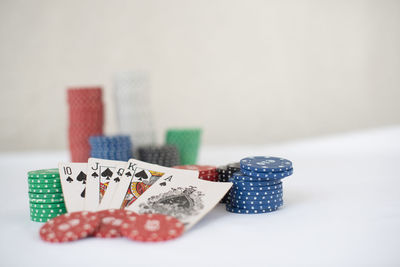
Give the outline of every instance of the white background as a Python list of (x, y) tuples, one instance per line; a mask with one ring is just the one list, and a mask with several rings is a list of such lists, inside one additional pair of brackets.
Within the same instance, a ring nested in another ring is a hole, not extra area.
[(163, 139), (164, 129), (173, 126), (201, 126), (204, 130), (204, 143), (213, 145), (226, 144), (262, 144), (364, 128), (400, 123), (400, 48), (400, 1), (380, 0), (313, 1), (299, 0), (278, 1), (264, 0), (237, 1), (233, 0), (160, 0), (132, 1), (74, 0), (68, 1), (40, 0), (36, 1), (0, 0), (0, 150), (61, 149), (66, 148), (67, 123), (65, 89), (72, 85), (104, 85), (107, 112), (106, 133), (117, 133), (112, 92), (112, 76), (118, 71), (147, 70), (152, 78), (152, 105), (159, 142)]

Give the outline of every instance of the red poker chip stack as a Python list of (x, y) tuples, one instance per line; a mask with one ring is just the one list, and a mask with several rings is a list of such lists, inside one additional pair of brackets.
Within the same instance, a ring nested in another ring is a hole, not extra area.
[(89, 137), (93, 135), (103, 135), (104, 109), (102, 99), (102, 88), (98, 87), (87, 87), (83, 88), (69, 88), (67, 94), (69, 109), (69, 145), (71, 156), (71, 162), (86, 162), (90, 156), (90, 150)]
[(175, 166), (172, 168), (184, 169), (191, 170), (195, 170), (199, 172), (199, 179), (210, 181), (218, 182), (218, 174), (216, 166), (204, 165), (181, 165), (179, 166)]

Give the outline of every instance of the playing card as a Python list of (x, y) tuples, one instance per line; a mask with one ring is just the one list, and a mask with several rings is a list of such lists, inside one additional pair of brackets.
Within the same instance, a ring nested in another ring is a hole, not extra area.
[(112, 206), (112, 201), (113, 197), (116, 193), (120, 184), (122, 176), (123, 175), (128, 163), (126, 162), (121, 162), (116, 165), (113, 174), (111, 178), (106, 191), (97, 209), (98, 210), (115, 209), (119, 209), (121, 205), (121, 203), (118, 204), (120, 205)]
[(206, 181), (198, 179), (193, 179), (180, 175), (173, 176), (165, 174), (152, 186), (147, 190), (134, 202), (126, 209), (139, 213), (160, 213), (173, 216), (181, 221), (185, 226), (185, 230), (189, 229), (211, 210), (223, 197), (231, 187), (233, 183), (227, 182), (228, 183)]
[(124, 173), (121, 178), (121, 181), (116, 193), (114, 195), (110, 207), (115, 208), (125, 208), (129, 206), (137, 199), (153, 184), (162, 176), (168, 174), (169, 176), (182, 175), (189, 179), (197, 179), (198, 175), (198, 171), (193, 171), (170, 168), (148, 163), (134, 159), (130, 159)]
[(61, 183), (62, 188), (64, 197), (65, 204), (68, 212), (80, 211), (84, 209), (85, 197), (86, 191), (87, 169), (87, 163), (59, 163), (59, 168)]
[(86, 183), (86, 192), (85, 205), (84, 209), (90, 211), (96, 211), (101, 201), (103, 196), (106, 191), (114, 171), (117, 165), (122, 163), (126, 164), (126, 162), (120, 161), (99, 159), (97, 158), (89, 158), (88, 163), (88, 175)]

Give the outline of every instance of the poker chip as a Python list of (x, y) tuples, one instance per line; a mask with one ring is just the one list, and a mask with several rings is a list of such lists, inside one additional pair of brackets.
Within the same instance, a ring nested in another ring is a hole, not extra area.
[(174, 145), (149, 145), (143, 146), (138, 148), (138, 155), (139, 159), (146, 162), (155, 164), (168, 167), (174, 166), (180, 164), (180, 158), (178, 148)]
[(148, 74), (144, 72), (137, 71), (133, 72), (128, 72), (118, 73), (114, 78), (114, 94), (118, 127), (120, 132), (130, 136), (133, 144), (137, 147), (154, 144), (156, 139), (156, 134), (154, 126), (154, 119), (152, 109), (150, 92), (150, 79)]
[(30, 193), (29, 194), (30, 199), (44, 199), (63, 198), (63, 193), (44, 194), (40, 194)]
[(277, 185), (265, 186), (266, 187), (259, 186), (251, 187), (251, 186), (233, 185), (232, 188), (233, 190), (246, 191), (260, 191), (258, 192), (267, 191), (272, 191), (280, 189), (282, 189), (282, 184), (275, 184)]
[[(59, 173), (58, 169), (52, 168), (54, 169), (46, 169), (30, 171), (28, 173), (28, 191), (30, 211), (30, 216), (32, 221), (36, 221), (44, 222), (57, 216), (66, 213), (66, 209), (62, 190), (60, 180)], [(37, 220), (36, 217), (41, 217), (41, 220)]]
[(281, 197), (280, 199), (274, 199), (277, 201), (273, 201), (270, 203), (258, 204), (254, 204), (242, 203), (232, 202), (229, 204), (231, 208), (235, 208), (252, 210), (256, 210), (273, 209), (278, 208), (283, 205), (283, 201)]
[(123, 221), (139, 215), (131, 211), (118, 209), (111, 209), (97, 212), (97, 214), (101, 219), (100, 225), (95, 231), (93, 235), (96, 237), (105, 238), (114, 238), (122, 236), (120, 229)]
[(45, 223), (41, 228), (39, 233), (42, 240), (48, 242), (67, 242), (74, 241), (79, 239), (84, 238), (93, 234), (100, 223), (100, 217), (96, 213), (85, 211), (80, 211), (78, 212), (68, 213), (54, 218)]
[[(282, 183), (280, 179), (273, 180), (269, 181), (248, 181), (240, 179), (235, 176), (236, 173), (235, 173), (232, 178), (231, 177), (228, 181), (233, 183), (236, 186), (248, 187), (263, 186), (261, 187), (277, 185)], [(241, 177), (243, 177), (242, 175)]]
[(98, 87), (86, 87), (84, 88), (69, 88), (67, 91), (67, 100), (69, 108), (69, 127), (68, 132), (69, 146), (72, 162), (86, 162), (90, 156), (90, 152), (89, 137), (95, 135), (103, 135), (104, 109), (102, 99), (102, 88)]
[(263, 205), (275, 203), (282, 200), (283, 195), (282, 193), (280, 194), (268, 196), (266, 199), (260, 200), (245, 200), (237, 198), (233, 198), (229, 197), (230, 205), (239, 204), (246, 205), (244, 204), (251, 205)]
[(173, 239), (178, 237), (183, 234), (184, 229), (184, 225), (180, 221), (173, 217), (161, 214), (144, 214), (134, 217), (128, 217), (122, 224), (121, 229), (121, 233), (126, 237), (133, 240), (147, 242), (154, 242), (165, 241)]
[(249, 157), (245, 158), (240, 161), (240, 168), (243, 170), (247, 170), (260, 173), (267, 172), (265, 173), (274, 172), (283, 172), (292, 169), (292, 162), (286, 159), (277, 157), (276, 157), (254, 156), (256, 157)]
[(268, 180), (282, 179), (293, 174), (293, 169), (290, 169), (285, 171), (279, 172), (268, 172), (270, 173), (264, 172), (259, 172), (244, 170), (242, 170), (242, 173), (247, 176), (255, 178), (259, 178), (263, 179)]
[(30, 203), (30, 208), (34, 208), (47, 209), (51, 209), (64, 208), (64, 209), (66, 208), (64, 203), (56, 203), (46, 204)]
[(281, 189), (268, 191), (243, 191), (231, 189), (230, 194), (232, 196), (265, 196), (278, 194), (282, 193), (282, 191)]
[(180, 165), (178, 166), (174, 166), (173, 168), (189, 170), (194, 170), (199, 172), (199, 174), (198, 178), (204, 180), (208, 181), (212, 181), (217, 182), (219, 179), (219, 175), (217, 171), (217, 167), (209, 165)]
[(57, 188), (41, 189), (29, 188), (29, 193), (36, 193), (45, 194), (58, 193), (62, 193), (62, 189), (61, 188)]
[(228, 194), (228, 197), (230, 201), (234, 200), (234, 201), (238, 200), (237, 201), (243, 200), (241, 201), (265, 201), (272, 200), (274, 199), (283, 197), (283, 192), (272, 195), (242, 195), (238, 194), (236, 195), (232, 195)]
[(269, 208), (261, 209), (251, 209), (245, 208), (247, 209), (233, 207), (228, 204), (227, 206), (226, 204), (226, 210), (233, 213), (246, 214), (256, 214), (267, 213), (275, 211), (279, 209), (279, 206)]
[(91, 157), (112, 160), (128, 161), (129, 159), (133, 157), (132, 144), (129, 135), (117, 135), (115, 136), (90, 136), (89, 140), (91, 151), (90, 150)]
[(188, 129), (168, 129), (166, 133), (165, 142), (167, 144), (176, 146), (178, 149), (180, 157), (180, 164), (185, 165), (196, 164), (202, 131), (202, 130), (198, 128)]

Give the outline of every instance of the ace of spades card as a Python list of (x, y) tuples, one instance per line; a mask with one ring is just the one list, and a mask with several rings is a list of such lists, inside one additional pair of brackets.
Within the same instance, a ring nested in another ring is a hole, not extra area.
[(59, 163), (59, 169), (61, 181), (65, 204), (68, 212), (80, 211), (84, 209), (86, 193), (87, 169), (87, 163)]
[(114, 196), (118, 191), (118, 188), (120, 184), (123, 175), (128, 163), (126, 162), (122, 162), (122, 161), (117, 164), (115, 168), (112, 176), (108, 184), (107, 189), (105, 192), (97, 209), (98, 210), (115, 209), (119, 209), (121, 205), (120, 203), (116, 205), (113, 206), (113, 204), (112, 200)]
[(126, 162), (120, 161), (99, 159), (97, 158), (89, 158), (88, 163), (88, 175), (86, 185), (86, 189), (85, 210), (92, 211), (96, 211), (111, 180), (114, 171), (117, 165), (121, 163), (126, 164)]
[(220, 182), (214, 182), (191, 178), (180, 175), (173, 175), (165, 174), (153, 185), (149, 188), (134, 202), (127, 209), (141, 214), (146, 213), (160, 213), (173, 216), (180, 220), (185, 226), (185, 230), (188, 230), (210, 211), (215, 206), (216, 206), (233, 184), (229, 182), (224, 183)]
[(118, 189), (118, 193), (114, 195), (113, 200), (113, 207), (117, 206), (121, 208), (125, 208), (132, 204), (137, 199), (153, 184), (162, 176), (166, 174), (173, 175), (183, 175), (189, 178), (197, 179), (198, 175), (197, 171), (184, 170), (165, 167), (159, 165), (148, 163), (134, 159), (130, 159), (126, 168), (120, 184)]

